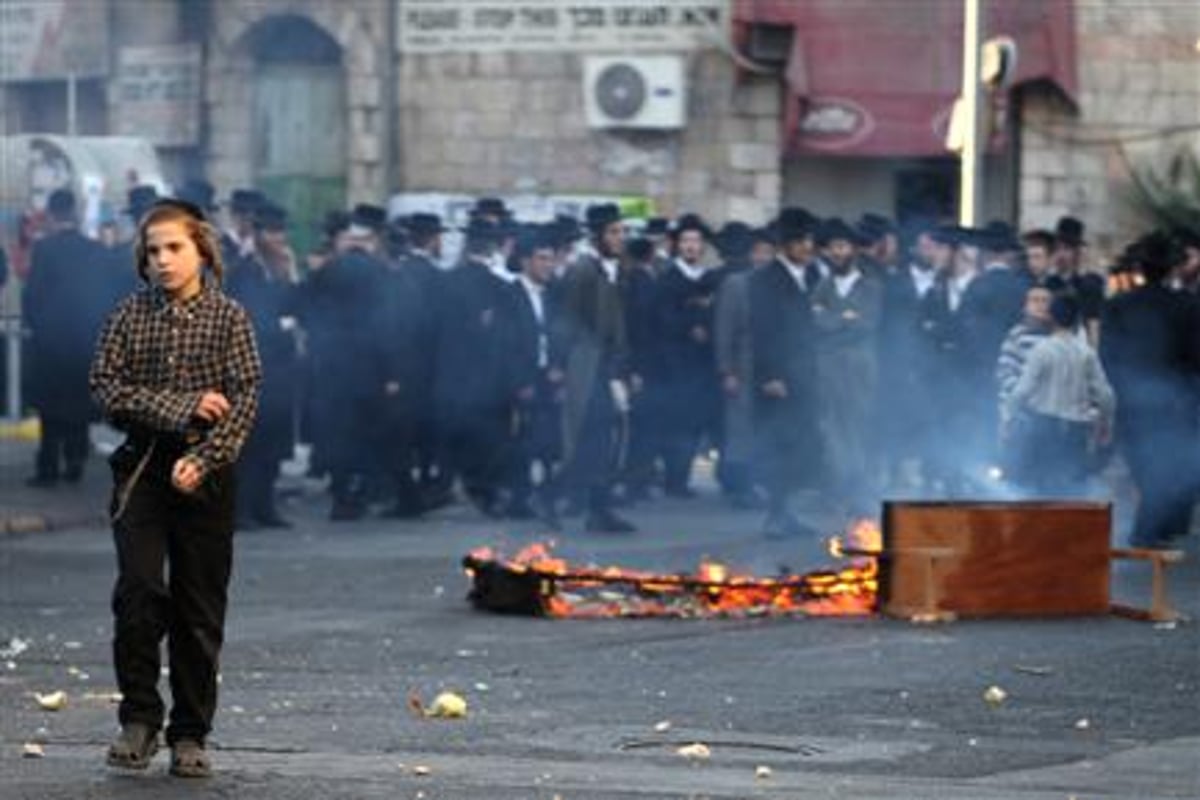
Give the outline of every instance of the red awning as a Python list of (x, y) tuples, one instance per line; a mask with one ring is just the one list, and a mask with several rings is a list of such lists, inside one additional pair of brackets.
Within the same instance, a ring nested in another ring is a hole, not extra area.
[[(787, 151), (795, 153), (897, 156), (946, 155), (945, 136), (953, 104), (961, 85), (963, 6), (962, 0), (735, 0), (734, 22), (741, 27), (756, 23), (791, 26), (795, 32), (787, 74), (790, 96), (785, 115)], [(1019, 46), (1015, 84), (1037, 80), (1050, 80), (1071, 98), (1076, 90), (1074, 10), (1072, 0), (986, 0), (984, 38), (1009, 35)]]

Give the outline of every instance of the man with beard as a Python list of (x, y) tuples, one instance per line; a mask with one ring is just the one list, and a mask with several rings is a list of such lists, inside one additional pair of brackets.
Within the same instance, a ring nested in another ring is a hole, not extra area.
[(512, 287), (492, 272), (502, 233), (498, 224), (476, 214), (466, 229), (463, 261), (444, 276), (438, 335), (434, 398), (439, 430), (443, 433), (449, 465), (460, 478), (468, 498), (484, 515), (496, 517), (504, 513), (500, 493), (504, 480), (511, 419), (513, 382), (511, 368), (513, 308)]
[(1085, 269), (1084, 256), (1087, 247), (1084, 224), (1074, 217), (1064, 216), (1057, 223), (1055, 235), (1055, 247), (1053, 255), (1053, 273), (1047, 279), (1047, 285), (1057, 294), (1070, 294), (1077, 301), (1089, 342), (1095, 347), (1099, 338), (1099, 320), (1103, 309), (1105, 293), (1105, 283), (1102, 277)]
[(1114, 298), (1105, 306), (1100, 354), (1117, 396), (1116, 437), (1141, 497), (1129, 542), (1135, 546), (1155, 548), (1169, 547), (1172, 540), (1188, 533), (1196, 482), (1197, 410), (1197, 379), (1200, 374), (1200, 358), (1197, 351), (1197, 332), (1200, 328), (1195, 306), (1184, 296), (1165, 285), (1176, 257), (1166, 236), (1158, 232), (1145, 238), (1132, 251), (1146, 284)]
[(878, 408), (882, 450), (889, 479), (893, 486), (912, 487), (918, 482), (920, 461), (926, 456), (925, 444), (930, 436), (934, 415), (930, 413), (929, 392), (932, 385), (933, 353), (932, 341), (922, 326), (922, 307), (940, 275), (947, 271), (953, 254), (952, 247), (939, 239), (936, 226), (927, 223), (916, 227), (909, 261), (904, 267), (887, 275), (884, 281), (879, 343), (880, 387)]
[(958, 495), (968, 491), (968, 468), (976, 463), (981, 456), (981, 435), (990, 436), (992, 430), (976, 417), (977, 399), (984, 396), (990, 403), (995, 395), (984, 395), (994, 369), (994, 364), (975, 365), (967, 338), (972, 300), (970, 289), (978, 274), (978, 251), (972, 230), (957, 228), (941, 228), (933, 234), (940, 253), (949, 248), (946, 271), (938, 273), (937, 281), (921, 305), (921, 328), (931, 352), (930, 386), (937, 387), (940, 394), (939, 413), (935, 423), (931, 425), (926, 463), (926, 477), (932, 480), (934, 491)]
[[(545, 226), (525, 230), (518, 239), (514, 254), (522, 269), (514, 288), (514, 336), (513, 359), (515, 379), (515, 411), (514, 462), (509, 484), (511, 496), (505, 515), (510, 518), (525, 519), (540, 515), (550, 526), (557, 527), (553, 485), (561, 453), (561, 397), (564, 377), (558, 353), (552, 348), (551, 331), (557, 311), (553, 297), (548, 291), (555, 265), (554, 232)], [(541, 478), (534, 508), (533, 467), (540, 467)]]
[(315, 445), (331, 475), (332, 504), (330, 518), (335, 521), (359, 520), (367, 513), (367, 478), (376, 466), (373, 423), (385, 377), (382, 368), (380, 286), (385, 267), (379, 257), (385, 213), (381, 207), (357, 205), (351, 214), (348, 227), (337, 236), (336, 255), (310, 278), (302, 295), (301, 314), (309, 339), (316, 380), (314, 385)]
[(714, 342), (716, 365), (724, 398), (721, 449), (718, 478), (734, 507), (743, 509), (756, 508), (759, 501), (755, 494), (754, 453), (752, 323), (750, 309), (750, 276), (752, 270), (766, 266), (770, 261), (755, 263), (751, 258), (757, 235), (749, 227), (739, 223), (728, 223), (717, 236), (723, 261), (722, 271), (727, 275), (719, 287), (714, 315)]
[(856, 262), (854, 231), (840, 219), (834, 218), (821, 225), (819, 240), (832, 271), (813, 291), (811, 300), (816, 334), (816, 363), (819, 429), (834, 498), (851, 515), (870, 514), (876, 502), (872, 456), (872, 417), (877, 387), (877, 332), (882, 306), (882, 289), (876, 278), (865, 276)]
[(802, 535), (811, 531), (790, 512), (788, 502), (793, 489), (815, 486), (822, 459), (815, 424), (816, 407), (812, 317), (806, 273), (814, 252), (813, 223), (797, 215), (782, 215), (779, 222), (780, 255), (774, 263), (755, 272), (750, 276), (751, 342), (754, 363), (753, 376), (756, 427), (762, 455), (761, 472), (770, 503), (763, 533), (772, 538)]
[(614, 203), (589, 207), (585, 216), (592, 238), (589, 251), (581, 255), (564, 279), (559, 337), (566, 364), (565, 433), (565, 457), (567, 482), (587, 492), (587, 514), (584, 525), (587, 531), (617, 533), (634, 531), (633, 525), (612, 512), (612, 482), (620, 460), (621, 444), (627, 425), (630, 392), (638, 383), (629, 372), (624, 310), (620, 285), (624, 232), (619, 209)]
[(653, 243), (648, 238), (635, 238), (626, 245), (627, 266), (621, 284), (626, 329), (630, 372), (640, 377), (641, 387), (632, 400), (629, 418), (630, 425), (628, 450), (623, 472), (625, 499), (634, 502), (649, 499), (652, 486), (659, 480), (657, 463), (663, 452), (664, 417), (669, 411), (665, 404), (668, 388), (664, 382), (662, 344), (658, 329), (658, 290), (661, 277), (655, 265), (656, 257)]
[(278, 477), (280, 462), (291, 457), (293, 452), (293, 427), (298, 375), (297, 356), (292, 309), (298, 276), (295, 256), (287, 242), (287, 212), (272, 203), (264, 201), (257, 209), (254, 222), (255, 242), (249, 256), (229, 265), (228, 293), (246, 308), (253, 326), (263, 372), (256, 423), (244, 447), (239, 467), (236, 528), (242, 530), (291, 527), (276, 509), (274, 489)]
[(398, 310), (391, 315), (406, 313), (412, 316), (411, 320), (396, 323), (416, 329), (410, 332), (416, 346), (406, 349), (412, 360), (411, 382), (405, 389), (410, 402), (412, 443), (414, 450), (416, 479), (415, 496), (410, 482), (403, 482), (392, 513), (397, 516), (411, 516), (423, 510), (439, 507), (452, 499), (452, 476), (443, 452), (434, 406), (433, 389), (436, 372), (437, 341), (444, 272), (438, 265), (442, 257), (442, 237), (446, 230), (439, 215), (428, 213), (414, 213), (407, 220), (405, 226), (409, 244), (408, 254), (399, 267), (404, 300), (400, 305), (408, 311)]
[(689, 485), (692, 463), (706, 434), (712, 440), (718, 413), (718, 400), (712, 339), (713, 312), (716, 284), (703, 262), (710, 231), (702, 219), (695, 215), (685, 215), (678, 221), (673, 234), (676, 256), (672, 266), (659, 279), (658, 296), (659, 334), (663, 356), (663, 383), (667, 393), (664, 404), (664, 489), (667, 496), (681, 498), (695, 497)]
[(48, 198), (49, 233), (32, 246), (29, 277), (22, 293), (22, 317), (30, 332), (28, 347), (31, 383), (30, 404), (38, 410), (42, 431), (33, 475), (26, 483), (35, 488), (51, 488), (61, 478), (72, 484), (81, 480), (89, 449), (88, 425), (95, 413), (88, 391), (88, 374), (93, 346), (114, 300), (111, 274), (103, 247), (79, 231), (75, 196), (69, 189), (57, 189)]

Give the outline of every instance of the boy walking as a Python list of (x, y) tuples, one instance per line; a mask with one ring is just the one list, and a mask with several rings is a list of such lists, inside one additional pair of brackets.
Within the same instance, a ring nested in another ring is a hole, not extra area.
[(251, 325), (245, 310), (219, 291), (223, 272), (219, 235), (197, 207), (171, 199), (154, 205), (139, 222), (135, 253), (137, 271), (147, 285), (125, 300), (109, 318), (91, 368), (90, 388), (105, 414), (128, 438), (111, 458), (115, 486), (111, 509), (119, 572), (113, 596), (115, 672), (123, 698), (118, 711), (122, 731), (107, 753), (110, 766), (140, 770), (149, 766), (165, 716), (158, 688), (161, 641), (167, 637), (172, 700), (165, 740), (171, 749), (171, 773), (183, 777), (206, 777), (212, 773), (205, 745), (217, 703), (217, 675), (231, 566), (235, 490), (232, 468), (255, 420), (261, 369)]

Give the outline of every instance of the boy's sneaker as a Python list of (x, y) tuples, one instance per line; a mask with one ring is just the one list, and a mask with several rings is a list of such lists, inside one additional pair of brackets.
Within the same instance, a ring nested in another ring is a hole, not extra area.
[(143, 770), (148, 767), (158, 748), (158, 740), (157, 731), (147, 724), (134, 722), (123, 725), (120, 733), (109, 748), (107, 756), (107, 765), (123, 769)]
[(203, 744), (195, 739), (180, 739), (171, 746), (171, 756), (170, 773), (178, 777), (187, 778), (206, 778), (212, 776), (212, 768), (211, 761)]

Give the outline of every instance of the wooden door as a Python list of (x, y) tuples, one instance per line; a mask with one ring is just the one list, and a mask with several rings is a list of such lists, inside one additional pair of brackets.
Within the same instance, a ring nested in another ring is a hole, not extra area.
[(255, 165), (257, 185), (268, 197), (287, 208), (291, 216), (290, 232), (293, 244), (300, 257), (314, 246), (318, 238), (318, 228), (327, 211), (344, 208), (346, 191), (344, 82), (340, 66), (327, 64), (267, 63), (259, 65), (256, 73), (254, 117)]

